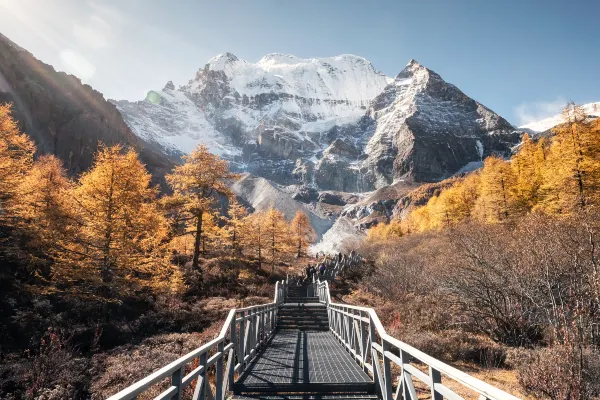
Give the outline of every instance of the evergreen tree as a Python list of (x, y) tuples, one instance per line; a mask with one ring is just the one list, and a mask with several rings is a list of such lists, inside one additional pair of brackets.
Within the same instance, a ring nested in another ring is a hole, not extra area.
[(219, 196), (233, 197), (228, 185), (230, 181), (238, 176), (229, 171), (227, 162), (210, 153), (205, 145), (199, 145), (192, 153), (184, 157), (185, 164), (174, 167), (173, 173), (166, 176), (167, 181), (174, 191), (174, 200), (170, 203), (179, 209), (178, 220), (191, 223), (191, 229), (184, 231), (195, 236), (192, 267), (197, 270), (199, 263), (199, 258), (201, 251), (201, 243), (203, 235), (203, 226), (204, 214), (211, 210)]

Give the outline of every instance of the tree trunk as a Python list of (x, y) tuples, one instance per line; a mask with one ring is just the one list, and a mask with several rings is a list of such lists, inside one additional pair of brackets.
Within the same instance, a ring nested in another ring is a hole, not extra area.
[(194, 252), (192, 266), (193, 269), (198, 269), (199, 261), (200, 249), (202, 230), (202, 217), (203, 213), (201, 212), (197, 215), (196, 236), (195, 234)]

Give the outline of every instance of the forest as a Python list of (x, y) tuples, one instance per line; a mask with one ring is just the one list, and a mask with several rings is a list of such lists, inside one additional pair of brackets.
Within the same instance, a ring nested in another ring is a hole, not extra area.
[[(432, 355), (456, 362), (468, 362), (515, 372), (515, 389), (534, 398), (565, 399), (587, 399), (600, 397), (600, 252), (600, 223), (597, 216), (600, 202), (600, 119), (589, 120), (581, 108), (571, 102), (563, 111), (564, 122), (547, 135), (533, 138), (526, 134), (510, 160), (493, 157), (486, 158), (482, 169), (462, 177), (455, 177), (439, 185), (440, 189), (422, 206), (413, 207), (386, 224), (379, 225), (371, 229), (361, 251), (374, 260), (375, 272), (359, 284), (368, 301), (379, 302), (395, 334)], [(402, 311), (390, 310), (388, 304), (402, 304)]]
[[(127, 344), (159, 340), (151, 335), (185, 332), (191, 335), (170, 339), (189, 351), (210, 328), (211, 323), (223, 317), (221, 307), (230, 308), (259, 296), (272, 297), (272, 283), (286, 275), (279, 267), (306, 255), (307, 247), (316, 238), (308, 216), (300, 211), (290, 222), (275, 208), (252, 213), (236, 200), (228, 186), (237, 176), (229, 171), (228, 164), (200, 145), (166, 176), (166, 190), (151, 185), (151, 176), (134, 150), (121, 146), (99, 146), (91, 168), (77, 177), (68, 176), (59, 159), (51, 155), (38, 155), (33, 143), (12, 118), (10, 105), (0, 105), (0, 292), (0, 398), (88, 398), (91, 391), (101, 397), (116, 390), (119, 384), (108, 380), (105, 387), (95, 387), (87, 369), (95, 370), (101, 381), (107, 375), (111, 357), (102, 352)], [(160, 366), (157, 360), (135, 369), (135, 374), (148, 373)], [(122, 350), (113, 352), (119, 357)]]

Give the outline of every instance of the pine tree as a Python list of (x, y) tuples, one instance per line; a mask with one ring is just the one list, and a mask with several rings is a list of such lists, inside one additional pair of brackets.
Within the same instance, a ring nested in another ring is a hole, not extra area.
[(300, 210), (298, 210), (296, 214), (291, 223), (291, 229), (294, 236), (294, 241), (296, 244), (296, 256), (300, 257), (305, 254), (309, 244), (314, 240), (315, 232), (311, 224), (309, 217), (305, 213)]
[(32, 168), (35, 149), (34, 145), (27, 135), (19, 131), (16, 121), (12, 118), (10, 105), (6, 104), (0, 104), (0, 218), (6, 220), (9, 216), (8, 212), (12, 204), (11, 201), (15, 195), (20, 183), (27, 172)]
[(213, 207), (219, 196), (233, 197), (228, 185), (230, 181), (238, 176), (230, 172), (228, 168), (228, 163), (217, 156), (210, 153), (205, 145), (199, 145), (193, 152), (183, 158), (185, 163), (176, 167), (172, 174), (166, 175), (166, 180), (173, 190), (176, 200), (172, 204), (178, 206), (180, 212), (179, 221), (191, 221), (191, 230), (185, 232), (193, 233), (195, 237), (192, 266), (194, 270), (198, 268), (201, 249), (201, 242), (203, 234), (203, 215)]
[(162, 263), (161, 244), (167, 236), (167, 223), (157, 206), (157, 190), (150, 186), (151, 177), (133, 150), (124, 151), (121, 146), (102, 147), (96, 155), (92, 168), (81, 176), (74, 197), (77, 203), (81, 220), (76, 243), (62, 253), (64, 261), (84, 269), (88, 275), (99, 277), (102, 285), (111, 289), (112, 293), (124, 292), (135, 289), (140, 286), (152, 286), (168, 284), (168, 281), (159, 281), (171, 271)]

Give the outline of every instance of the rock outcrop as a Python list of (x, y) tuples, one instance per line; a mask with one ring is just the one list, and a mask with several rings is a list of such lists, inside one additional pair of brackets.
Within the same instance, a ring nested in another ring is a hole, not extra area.
[(159, 147), (153, 148), (145, 143), (131, 131), (114, 105), (104, 99), (103, 95), (89, 86), (82, 84), (78, 78), (61, 72), (57, 72), (50, 66), (43, 63), (5, 37), (0, 34), (0, 102), (12, 102), (14, 114), (20, 123), (21, 129), (33, 138), (39, 153), (51, 153), (60, 158), (70, 174), (77, 175), (91, 166), (93, 156), (100, 143), (107, 145), (122, 144), (137, 149), (143, 161), (160, 181), (160, 177), (170, 168), (172, 162)]

